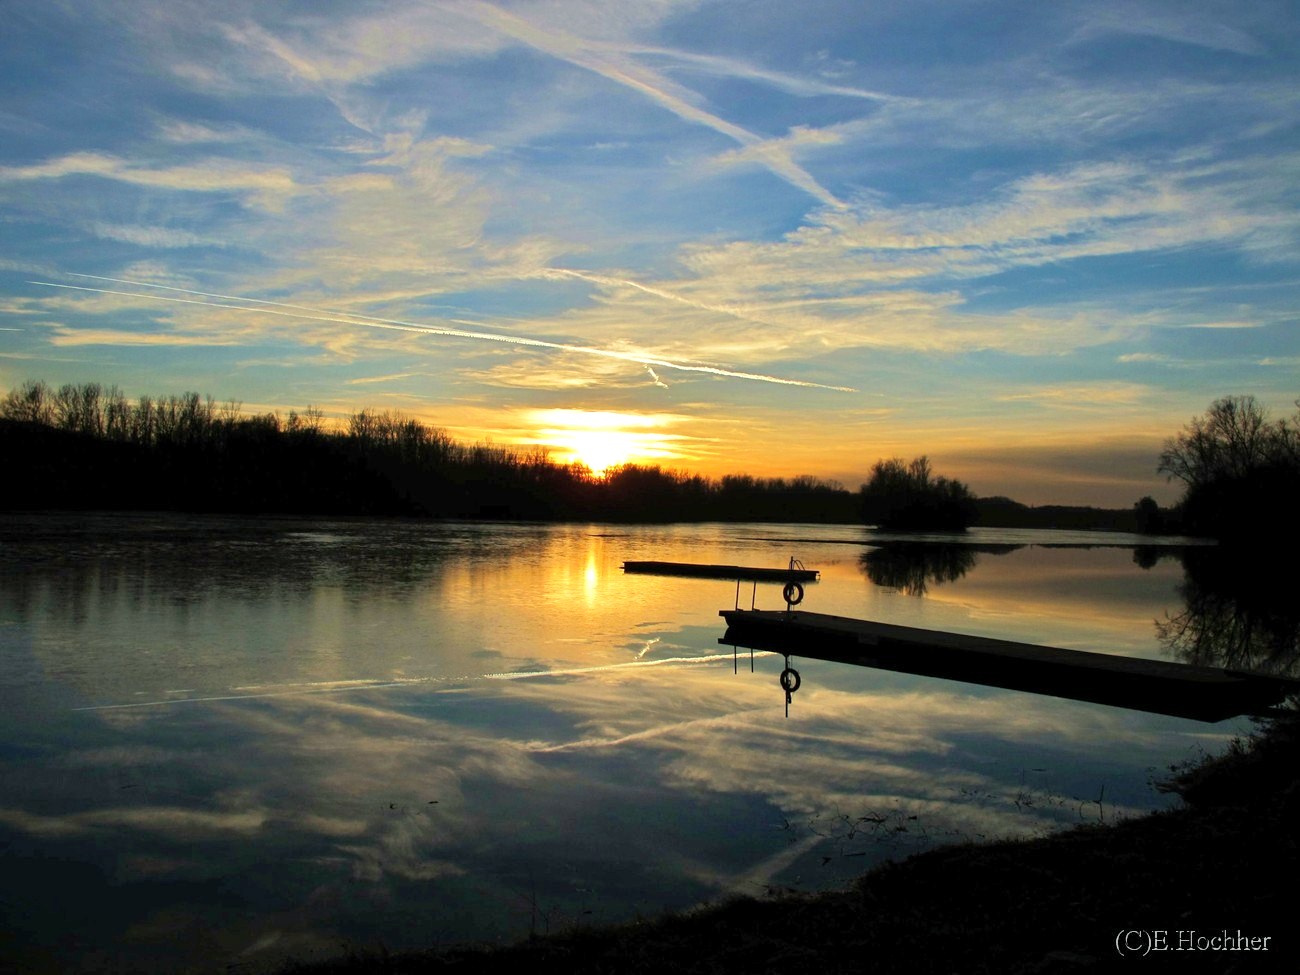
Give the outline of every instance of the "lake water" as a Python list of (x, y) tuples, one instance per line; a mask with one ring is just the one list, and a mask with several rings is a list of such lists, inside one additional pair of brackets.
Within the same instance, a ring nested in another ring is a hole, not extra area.
[[(1250, 727), (1244, 718), (1215, 725), (813, 660), (798, 660), (803, 685), (787, 706), (777, 679), (784, 659), (722, 646), (720, 610), (736, 604), (734, 582), (623, 575), (621, 562), (642, 559), (782, 566), (793, 556), (822, 573), (802, 609), (1087, 650), (1164, 657), (1154, 622), (1180, 612), (1181, 563), (1169, 557), (1143, 569), (1129, 547), (1053, 547), (1043, 543), (1139, 541), (1084, 533), (972, 532), (982, 549), (923, 586), (872, 582), (861, 527), (795, 525), (599, 526), (58, 515), (0, 516), (0, 957), (21, 971), (254, 971), (355, 946), (396, 950), (626, 920), (744, 893), (839, 886), (875, 863), (954, 840), (1037, 834), (1084, 821), (1111, 820), (1168, 804), (1151, 782)], [(744, 585), (740, 604), (778, 608), (781, 587)]]

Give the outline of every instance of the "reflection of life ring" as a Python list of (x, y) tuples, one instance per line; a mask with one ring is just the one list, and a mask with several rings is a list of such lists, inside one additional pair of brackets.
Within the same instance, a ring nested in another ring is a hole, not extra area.
[(801, 603), (804, 597), (804, 588), (799, 582), (791, 581), (786, 584), (783, 590), (783, 597), (789, 605), (797, 605)]
[(798, 690), (801, 684), (801, 679), (798, 671), (788, 667), (782, 671), (780, 678), (780, 684), (787, 694), (791, 694)]

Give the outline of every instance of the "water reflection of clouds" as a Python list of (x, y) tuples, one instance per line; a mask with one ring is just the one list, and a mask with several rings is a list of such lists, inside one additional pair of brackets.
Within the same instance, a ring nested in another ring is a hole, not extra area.
[[(699, 665), (603, 669), (543, 679), (488, 682), (453, 691), (414, 686), (333, 696), (216, 703), (155, 713), (151, 723), (104, 730), (108, 742), (69, 757), (70, 767), (132, 768), (134, 780), (152, 787), (103, 795), (99, 807), (49, 815), (7, 808), (0, 816), (4, 827), (54, 844), (88, 837), (114, 852), (116, 877), (181, 879), (228, 874), (233, 865), (288, 863), (289, 897), (356, 897), (358, 888), (369, 898), (450, 896), (444, 885), (462, 883), (503, 904), (518, 892), (510, 871), (527, 862), (543, 875), (571, 856), (575, 830), (586, 855), (607, 864), (637, 863), (637, 872), (690, 878), (702, 896), (749, 892), (811, 874), (824, 857), (842, 857), (855, 870), (867, 861), (952, 838), (1024, 834), (1081, 818), (1070, 794), (1039, 791), (1036, 803), (1016, 803), (1020, 768), (993, 761), (981, 770), (953, 753), (1051, 739), (1064, 748), (1143, 748), (1154, 737), (1103, 711), (1063, 713), (1049, 706), (1009, 708), (1001, 701), (936, 690), (871, 694), (817, 686), (801, 695), (791, 721), (784, 720), (773, 672), (732, 674), (726, 657)], [(682, 837), (702, 815), (726, 840)], [(325, 922), (310, 910), (294, 924), (311, 928)], [(561, 892), (541, 880), (539, 896), (560, 898)], [(185, 791), (186, 799), (161, 794), (159, 783)], [(132, 744), (136, 734), (165, 745)]]
[[(319, 806), (369, 804), (382, 811), (386, 799), (404, 808), (437, 800), (437, 818), (447, 828), (481, 830), (464, 808), (464, 781), (495, 782), (535, 794), (548, 791), (551, 780), (592, 774), (569, 761), (559, 768), (544, 759), (562, 753), (616, 751), (659, 785), (674, 790), (755, 793), (786, 811), (810, 812), (846, 803), (883, 799), (937, 802), (958, 790), (997, 785), (969, 771), (947, 770), (941, 786), (932, 771), (953, 748), (949, 734), (977, 732), (990, 738), (1030, 740), (1045, 733), (1069, 733), (1071, 725), (1021, 711), (1010, 714), (996, 702), (938, 694), (884, 695), (875, 698), (824, 690), (800, 704), (816, 717), (787, 724), (780, 718), (769, 689), (714, 669), (703, 672), (674, 672), (671, 684), (624, 672), (571, 677), (560, 685), (523, 682), (509, 684), (508, 697), (541, 703), (570, 716), (568, 737), (535, 737), (525, 722), (516, 736), (506, 727), (487, 734), (436, 716), (438, 701), (400, 702), (419, 713), (393, 707), (399, 703), (371, 693), (372, 700), (287, 700), (259, 706), (228, 705), (213, 709), (239, 725), (245, 743), (227, 761), (255, 748), (278, 766), (265, 786), (276, 794), (274, 800), (253, 800), (260, 785), (250, 784), (251, 817), (269, 805)], [(356, 820), (312, 814), (311, 822), (348, 835), (357, 832)], [(681, 720), (681, 713), (698, 714), (702, 706), (712, 714)], [(637, 681), (630, 707), (627, 681)], [(238, 774), (207, 769), (217, 779)]]
[[(293, 551), (287, 571), (315, 580), (309, 592), (274, 584), (275, 557), (228, 560), (206, 590), (192, 574), (170, 600), (166, 580), (180, 552), (158, 548), (133, 571), (132, 549), (95, 549), (66, 577), (59, 559), (2, 578), (17, 621), (1, 638), (32, 662), (17, 697), (38, 721), (0, 720), (24, 749), (4, 756), (0, 838), (40, 852), (63, 881), (85, 864), (120, 883), (121, 928), (155, 946), (175, 937), (189, 917), (222, 916), (225, 958), (261, 945), (334, 943), (348, 929), (394, 946), (527, 931), (526, 896), (612, 920), (776, 883), (829, 884), (879, 859), (953, 837), (1018, 835), (1076, 821), (1104, 781), (1107, 815), (1154, 805), (1144, 770), (1222, 732), (1105, 709), (829, 664), (800, 662), (806, 682), (785, 719), (776, 657), (732, 658), (715, 612), (733, 601), (734, 583), (623, 577), (617, 562), (642, 556), (762, 564), (785, 561), (735, 527), (649, 528), (602, 538), (582, 526), (434, 528), (364, 523), (374, 538), (349, 525), (264, 544)], [(809, 592), (818, 610), (954, 627), (1003, 612), (1023, 630), (990, 635), (1036, 639), (1026, 631), (1107, 635), (1142, 621), (1150, 642), (1151, 589), (1117, 612), (1089, 576), (1114, 570), (1132, 584), (1113, 556), (985, 557), (971, 574), (918, 601), (866, 586), (852, 548), (825, 546), (823, 583)], [(231, 919), (230, 898), (255, 905), (263, 924)]]
[[(672, 790), (755, 793), (779, 809), (803, 813), (884, 803), (915, 803), (957, 824), (978, 816), (978, 831), (999, 835), (1017, 833), (1070, 818), (1018, 809), (972, 811), (965, 794), (1005, 792), (1019, 783), (1006, 781), (1017, 770), (995, 767), (988, 773), (945, 759), (957, 748), (969, 749), (972, 738), (988, 743), (986, 751), (1006, 750), (1008, 744), (1052, 741), (1057, 749), (1085, 753), (1118, 746), (1155, 756), (1168, 746), (1165, 736), (1140, 730), (1123, 718), (1107, 719), (1103, 709), (1065, 709), (1051, 705), (1008, 707), (1006, 699), (939, 692), (863, 694), (820, 689), (799, 700), (793, 720), (784, 721), (770, 674), (751, 682), (715, 671), (673, 675), (671, 686), (639, 685), (632, 696), (599, 680), (570, 683), (551, 705), (572, 715), (583, 736), (573, 741), (533, 745), (547, 753), (649, 748), (668, 757), (647, 762), (647, 771)], [(693, 715), (705, 710), (708, 716), (682, 720), (673, 713), (679, 707)], [(543, 693), (534, 688), (511, 688), (514, 693)]]

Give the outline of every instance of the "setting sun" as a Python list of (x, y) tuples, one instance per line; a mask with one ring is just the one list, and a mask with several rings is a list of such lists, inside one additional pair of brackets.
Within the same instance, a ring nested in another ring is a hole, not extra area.
[(597, 476), (603, 476), (608, 469), (625, 464), (635, 456), (637, 445), (635, 440), (624, 431), (572, 430), (563, 433), (561, 446), (570, 451), (570, 456), (562, 459), (570, 463), (579, 463), (586, 466)]
[(534, 410), (530, 418), (536, 427), (532, 442), (557, 451), (553, 459), (562, 464), (576, 463), (586, 466), (597, 477), (603, 477), (609, 470), (628, 463), (651, 463), (682, 457), (673, 447), (681, 437), (660, 431), (673, 419), (666, 416), (562, 409)]

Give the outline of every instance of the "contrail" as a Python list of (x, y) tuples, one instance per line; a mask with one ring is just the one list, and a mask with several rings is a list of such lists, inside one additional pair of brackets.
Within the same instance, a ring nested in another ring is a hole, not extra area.
[[(195, 295), (194, 299), (31, 280), (26, 283), (39, 286), (176, 303), (250, 311), (290, 318), (420, 333), (569, 352), (636, 363), (641, 365), (784, 385), (847, 392), (858, 392), (855, 388), (824, 384), (669, 360), (643, 354), (474, 330), (428, 325), (341, 312), (329, 312), (304, 306), (253, 298), (212, 293), (114, 278), (96, 278), (132, 285)], [(478, 324), (449, 319), (455, 324)]]
[(736, 712), (732, 712), (712, 717), (689, 719), (652, 727), (613, 738), (603, 738), (593, 737), (555, 744), (535, 744), (528, 750), (537, 753), (552, 753), (579, 750), (617, 747), (622, 745), (666, 736), (689, 729), (715, 728), (731, 726), (737, 723), (737, 719), (753, 714), (762, 715), (766, 710), (762, 708), (751, 708)]
[[(667, 657), (647, 661), (639, 659), (632, 661), (609, 664), (574, 667), (543, 671), (518, 671), (487, 674), (482, 675), (482, 679), (491, 680), (522, 680), (560, 676), (582, 675), (602, 672), (659, 667), (690, 666), (733, 661), (733, 653), (682, 657)], [(756, 651), (756, 656), (774, 656), (774, 651)]]
[(72, 707), (73, 712), (139, 709), (177, 704), (193, 704), (284, 697), (293, 697), (399, 687), (415, 683), (430, 683), (436, 681), (453, 681), (457, 678), (417, 678), (374, 682), (353, 681), (339, 682), (340, 686), (315, 687), (306, 689), (252, 693), (226, 694), (197, 697), (162, 699), (127, 703)]
[(829, 206), (843, 210), (846, 206), (795, 162), (790, 153), (747, 130), (693, 104), (695, 93), (679, 86), (657, 72), (643, 67), (611, 45), (600, 44), (553, 28), (539, 26), (531, 21), (487, 3), (473, 2), (464, 4), (457, 11), (528, 46), (592, 72), (642, 94), (685, 121), (705, 126), (756, 152), (754, 158), (774, 174)]
[(678, 303), (700, 310), (723, 314), (752, 323), (756, 320), (743, 311), (728, 306), (708, 304), (688, 298), (676, 293), (653, 287), (628, 279), (611, 277), (578, 270), (547, 267), (538, 273), (543, 277), (561, 276), (578, 279), (610, 287), (628, 287), (658, 298)]
[[(664, 658), (648, 661), (638, 659), (626, 662), (540, 671), (522, 671), (455, 676), (428, 676), (387, 679), (360, 679), (318, 682), (281, 686), (293, 689), (220, 694), (199, 697), (177, 698), (75, 707), (73, 712), (139, 709), (180, 704), (192, 704), (285, 697), (296, 697), (404, 687), (420, 684), (462, 683), (485, 680), (524, 680), (669, 666), (692, 666), (733, 660), (731, 654), (707, 654), (702, 656)], [(755, 651), (755, 657), (773, 656), (771, 651)], [(232, 691), (256, 691), (254, 687), (234, 687)]]

